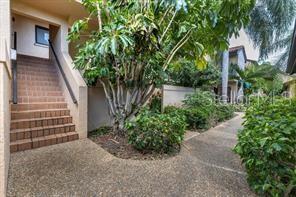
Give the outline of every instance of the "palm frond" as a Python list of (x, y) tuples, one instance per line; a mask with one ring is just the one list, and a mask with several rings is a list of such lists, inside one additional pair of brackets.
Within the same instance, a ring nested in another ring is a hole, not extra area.
[(255, 47), (259, 47), (260, 57), (262, 59), (267, 58), (270, 53), (278, 50), (285, 47), (285, 43), (286, 44), (289, 38), (285, 39), (286, 33), (287, 31), (291, 30), (291, 26), (295, 20), (296, 14), (296, 0), (257, 0), (257, 3), (250, 16), (251, 19), (249, 24), (247, 27), (246, 32), (250, 38), (254, 43)]

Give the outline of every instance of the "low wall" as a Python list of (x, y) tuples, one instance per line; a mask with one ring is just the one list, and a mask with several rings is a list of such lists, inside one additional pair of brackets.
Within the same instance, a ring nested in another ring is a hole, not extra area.
[(88, 131), (91, 131), (98, 128), (102, 126), (110, 126), (111, 124), (111, 120), (109, 114), (109, 109), (107, 99), (106, 99), (104, 91), (102, 87), (89, 87), (88, 90)]
[(188, 94), (192, 94), (196, 91), (195, 90), (194, 88), (183, 87), (181, 86), (163, 85), (162, 90), (162, 110), (167, 106), (181, 106), (183, 103), (183, 101)]

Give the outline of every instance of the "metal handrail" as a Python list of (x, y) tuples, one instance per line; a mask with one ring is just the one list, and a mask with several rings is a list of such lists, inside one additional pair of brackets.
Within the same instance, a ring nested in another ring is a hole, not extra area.
[[(17, 104), (18, 102), (17, 84), (17, 61), (16, 59), (12, 59), (11, 61), (12, 65), (12, 85), (13, 91), (12, 89), (13, 97), (13, 104)], [(13, 34), (14, 42), (13, 49), (16, 50), (17, 50), (17, 32), (14, 32)]]
[(13, 104), (17, 104), (18, 100), (17, 87), (17, 61), (15, 60), (11, 60), (12, 66), (12, 84), (13, 88), (12, 86), (13, 90)]
[(67, 88), (69, 92), (71, 97), (74, 104), (77, 104), (77, 99), (76, 99), (72, 89), (70, 85), (64, 72), (60, 62), (54, 49), (52, 42), (49, 40), (48, 40), (50, 48), (52, 51), (55, 58), (57, 64), (64, 80)]

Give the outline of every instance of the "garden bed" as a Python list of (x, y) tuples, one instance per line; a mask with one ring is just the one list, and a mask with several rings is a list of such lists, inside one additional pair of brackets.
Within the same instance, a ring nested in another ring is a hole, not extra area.
[(119, 158), (125, 159), (144, 160), (157, 160), (166, 159), (174, 156), (178, 154), (180, 150), (180, 148), (175, 148), (175, 150), (167, 154), (165, 153), (159, 153), (151, 151), (140, 151), (136, 149), (130, 144), (129, 145), (127, 137), (121, 136), (116, 134), (112, 132), (110, 128), (104, 128), (103, 132), (98, 130), (90, 132), (89, 139), (90, 139), (94, 142), (99, 145), (108, 152), (113, 155)]

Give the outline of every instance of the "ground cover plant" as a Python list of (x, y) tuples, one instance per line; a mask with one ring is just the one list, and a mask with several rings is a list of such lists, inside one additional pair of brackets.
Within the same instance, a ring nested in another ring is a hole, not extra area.
[(238, 139), (238, 143), (234, 149), (236, 153), (240, 155), (242, 161), (246, 168), (248, 176), (248, 182), (253, 189), (261, 195), (272, 196), (296, 196), (296, 100), (263, 98), (262, 99), (255, 102), (247, 109), (245, 117), (244, 129), (239, 132)]

